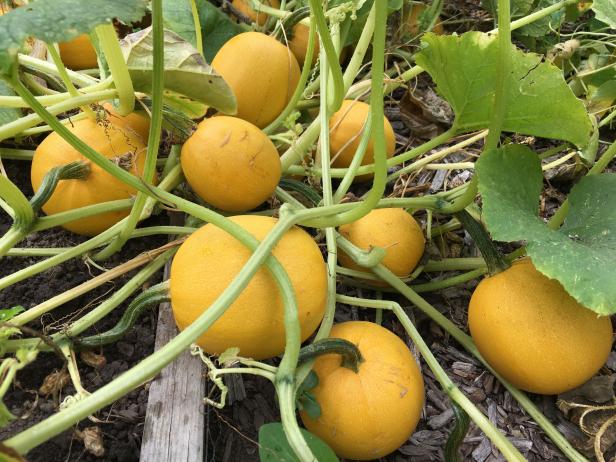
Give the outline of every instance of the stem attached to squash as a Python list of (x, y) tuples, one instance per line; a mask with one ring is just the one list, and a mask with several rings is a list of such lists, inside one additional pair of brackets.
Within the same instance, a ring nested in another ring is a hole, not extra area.
[[(142, 179), (148, 185), (152, 183), (156, 173), (156, 165), (162, 129), (162, 115), (164, 80), (164, 50), (162, 0), (154, 0), (151, 2), (152, 10), (153, 62), (152, 89), (152, 105), (146, 157), (144, 165)], [(104, 249), (95, 256), (95, 260), (104, 260), (121, 250), (135, 229), (141, 217), (148, 195), (142, 192), (138, 192), (133, 206), (126, 222), (122, 230), (114, 240)]]
[(348, 340), (335, 338), (325, 338), (314, 342), (302, 348), (300, 352), (298, 363), (300, 365), (313, 360), (322, 355), (329, 354), (337, 354), (342, 356), (342, 366), (352, 370), (357, 373), (363, 358), (357, 346)]
[(478, 222), (465, 210), (462, 210), (453, 214), (462, 224), (471, 236), (479, 249), (487, 265), (489, 274), (494, 275), (507, 269), (510, 265), (495, 245), (488, 235), (484, 227)]
[(96, 33), (99, 40), (99, 44), (103, 52), (116, 88), (118, 92), (119, 104), (117, 111), (120, 116), (125, 116), (133, 112), (135, 103), (135, 96), (132, 81), (125, 61), (122, 52), (114, 26), (111, 24), (102, 24), (95, 28)]
[(47, 202), (54, 192), (58, 184), (62, 180), (68, 180), (72, 179), (81, 180), (86, 179), (90, 172), (90, 164), (82, 161), (76, 161), (64, 165), (53, 168), (46, 173), (39, 188), (30, 200), (30, 203), (35, 213), (39, 211), (43, 205)]

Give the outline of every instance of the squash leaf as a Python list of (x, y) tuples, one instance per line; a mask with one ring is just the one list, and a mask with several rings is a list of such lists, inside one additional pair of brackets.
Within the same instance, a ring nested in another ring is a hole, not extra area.
[(594, 12), (597, 19), (602, 22), (606, 24), (611, 28), (616, 28), (616, 2), (613, 0), (594, 0), (591, 7)]
[[(262, 426), (259, 430), (259, 455), (261, 462), (295, 462), (299, 460), (295, 455), (287, 440), (281, 423), (270, 423)], [(303, 429), (300, 429), (308, 445), (319, 462), (337, 462), (338, 459), (333, 451), (328, 445), (315, 435)]]
[[(591, 131), (591, 123), (582, 102), (576, 98), (566, 83), (560, 70), (551, 64), (543, 63), (541, 56), (511, 47), (511, 72), (505, 85), (507, 91), (504, 130), (521, 134), (569, 141), (581, 147), (588, 144)], [(437, 90), (451, 105), (456, 115), (455, 123), (460, 131), (467, 132), (487, 128), (490, 122), (495, 94), (495, 75), (498, 46), (496, 36), (478, 32), (469, 32), (459, 36), (440, 36), (430, 33), (424, 35), (425, 48), (418, 53), (416, 61), (430, 74), (437, 85)]]
[[(190, 99), (215, 108), (227, 114), (232, 114), (236, 112), (236, 99), (232, 91), (221, 76), (216, 74), (194, 47), (174, 32), (164, 30), (164, 76), (166, 89), (183, 95)], [(153, 44), (152, 29), (149, 27), (140, 31), (126, 36), (121, 42), (122, 49), (135, 89), (147, 93), (151, 92), (153, 60)]]
[(226, 14), (214, 5), (206, 0), (197, 0), (197, 6), (199, 13), (202, 36), (204, 55), (207, 60), (211, 62), (218, 51), (226, 42), (234, 36), (245, 31), (243, 27), (237, 24)]
[[(0, 108), (0, 126), (14, 121), (21, 117), (22, 113), (20, 109), (16, 108), (8, 108)], [(7, 96), (15, 96), (14, 91), (2, 81), (0, 79), (0, 95)]]
[(145, 13), (147, 0), (35, 0), (24, 6), (14, 9), (0, 17), (0, 74), (7, 75), (11, 72), (22, 44), (27, 37), (35, 37), (47, 42), (55, 43), (72, 39), (81, 34), (90, 32), (95, 26), (106, 23), (111, 23), (113, 18), (129, 23), (139, 21)]
[(484, 153), (476, 164), (480, 190), (483, 201), (483, 215), (486, 224), (494, 239), (502, 241), (526, 240), (528, 253), (537, 269), (548, 277), (558, 280), (571, 295), (583, 305), (601, 315), (616, 314), (616, 210), (607, 203), (608, 198), (616, 197), (616, 174), (593, 175), (582, 178), (572, 189), (569, 195), (569, 213), (562, 227), (557, 230), (550, 229), (538, 216), (539, 200), (543, 180), (540, 161), (535, 153), (525, 146), (510, 145), (503, 148)]

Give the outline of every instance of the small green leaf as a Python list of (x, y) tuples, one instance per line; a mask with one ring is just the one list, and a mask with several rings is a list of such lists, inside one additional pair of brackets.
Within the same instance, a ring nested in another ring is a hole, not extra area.
[(126, 23), (135, 22), (142, 18), (145, 13), (147, 0), (36, 0), (0, 16), (0, 74), (8, 75), (11, 71), (23, 41), (28, 37), (34, 37), (50, 43), (60, 42), (72, 39), (83, 33), (89, 33), (95, 26), (105, 23), (110, 24), (114, 17)]
[[(554, 66), (542, 62), (541, 56), (511, 48), (511, 72), (505, 85), (507, 91), (504, 131), (569, 141), (581, 147), (588, 143), (591, 130), (591, 124), (583, 103), (576, 98), (566, 83), (560, 70)], [(440, 36), (430, 33), (424, 35), (423, 39), (427, 46), (417, 55), (417, 63), (428, 71), (437, 85), (437, 90), (451, 105), (456, 115), (456, 124), (459, 130), (467, 132), (489, 127), (494, 102), (498, 45), (495, 36), (478, 32), (469, 32), (459, 36)]]
[[(236, 112), (236, 101), (233, 92), (220, 75), (216, 74), (194, 47), (174, 32), (165, 30), (164, 37), (165, 57), (164, 70), (165, 88), (185, 96), (191, 99), (213, 107), (225, 113), (232, 114)], [(153, 47), (152, 29), (149, 27), (140, 31), (126, 36), (121, 42), (122, 49), (135, 89), (147, 93), (151, 92), (153, 59), (152, 51)]]
[[(539, 38), (544, 37), (549, 33), (551, 29), (559, 29), (565, 18), (565, 11), (561, 8), (553, 13), (524, 26), (517, 30), (516, 29), (516, 34)], [(539, 0), (533, 10), (528, 12), (528, 14), (548, 7), (556, 3), (561, 0)]]
[(592, 9), (594, 11), (596, 18), (606, 24), (611, 28), (616, 28), (616, 2), (613, 0), (593, 0)]
[(218, 51), (226, 42), (234, 36), (245, 31), (241, 26), (232, 21), (230, 17), (208, 1), (204, 0), (197, 0), (197, 7), (199, 12), (202, 34), (203, 49), (205, 57), (210, 63)]
[(477, 161), (477, 171), (483, 202), (483, 214), (487, 227), (494, 239), (502, 241), (527, 241), (527, 251), (537, 269), (548, 277), (558, 280), (571, 295), (583, 305), (600, 314), (605, 315), (616, 313), (616, 210), (607, 203), (608, 198), (616, 197), (616, 174), (604, 174), (584, 177), (573, 188), (569, 196), (570, 207), (567, 219), (559, 230), (552, 230), (538, 217), (539, 197), (543, 181), (540, 160), (527, 146), (511, 145), (500, 149), (487, 152)]
[(311, 418), (315, 420), (321, 417), (321, 408), (315, 396), (311, 393), (305, 390), (299, 397), (300, 409), (306, 412)]
[[(287, 440), (281, 423), (269, 423), (260, 427), (259, 432), (259, 456), (261, 462), (295, 462), (299, 460), (295, 455)], [(306, 430), (301, 429), (302, 434), (317, 460), (320, 462), (337, 462), (338, 458), (329, 446), (319, 438)]]
[[(17, 108), (0, 108), (0, 126), (14, 121), (20, 118), (22, 114), (21, 110)], [(14, 91), (2, 81), (0, 79), (0, 95), (7, 96), (15, 96)]]
[(240, 352), (240, 349), (236, 347), (227, 348), (223, 353), (219, 355), (218, 359), (218, 363), (222, 365), (227, 365), (234, 362), (238, 360)]
[(165, 29), (173, 31), (196, 48), (197, 48), (197, 42), (190, 0), (163, 0), (163, 24)]
[(20, 313), (24, 312), (25, 310), (26, 309), (22, 306), (18, 305), (7, 309), (0, 309), (0, 322), (3, 322), (8, 321)]

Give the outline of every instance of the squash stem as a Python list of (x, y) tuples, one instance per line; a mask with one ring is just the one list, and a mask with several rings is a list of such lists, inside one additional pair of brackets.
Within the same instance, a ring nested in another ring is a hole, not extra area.
[(462, 224), (471, 236), (479, 249), (488, 268), (488, 273), (492, 276), (507, 269), (511, 266), (505, 259), (503, 255), (498, 249), (488, 235), (484, 227), (478, 222), (465, 210), (460, 211), (453, 214)]
[(300, 352), (298, 363), (300, 365), (313, 360), (322, 355), (329, 354), (337, 354), (342, 356), (342, 366), (347, 368), (357, 373), (363, 358), (357, 346), (345, 339), (331, 338), (325, 338), (314, 342), (302, 348)]
[(103, 52), (116, 88), (118, 93), (119, 103), (117, 110), (120, 116), (125, 116), (133, 112), (135, 103), (135, 96), (132, 81), (125, 61), (122, 52), (114, 26), (111, 24), (102, 24), (95, 28), (96, 33), (99, 40), (99, 44)]
[(90, 173), (90, 164), (82, 161), (76, 161), (61, 166), (55, 167), (46, 173), (40, 186), (31, 199), (30, 203), (35, 213), (39, 211), (43, 205), (47, 202), (54, 192), (58, 184), (62, 180), (84, 180)]

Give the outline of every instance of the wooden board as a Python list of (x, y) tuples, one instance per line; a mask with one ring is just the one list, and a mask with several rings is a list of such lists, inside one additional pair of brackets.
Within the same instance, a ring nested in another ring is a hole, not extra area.
[[(193, 357), (188, 350), (164, 369), (150, 384), (149, 394), (140, 457), (140, 462), (203, 462), (204, 426), (203, 398), (206, 391), (202, 363), (197, 357)], [(155, 349), (157, 350), (178, 334), (169, 303), (160, 304)], [(168, 266), (165, 270), (165, 277), (168, 277)]]

